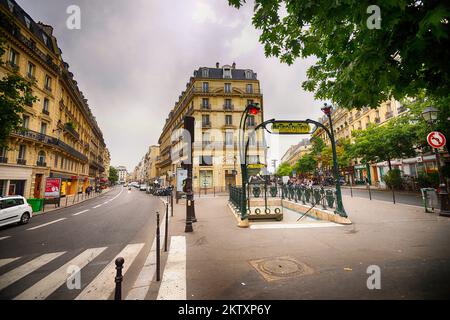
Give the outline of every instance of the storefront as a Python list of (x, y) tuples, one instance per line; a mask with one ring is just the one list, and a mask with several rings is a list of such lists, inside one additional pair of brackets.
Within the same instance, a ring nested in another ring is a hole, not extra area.
[(31, 191), (32, 179), (32, 168), (17, 167), (11, 166), (4, 165), (6, 166), (0, 166), (0, 196), (15, 195), (20, 195), (28, 198), (32, 197)]
[(51, 172), (50, 174), (50, 178), (60, 178), (61, 180), (61, 196), (65, 196), (74, 195), (77, 193), (79, 181), (77, 176), (68, 175), (59, 173)]

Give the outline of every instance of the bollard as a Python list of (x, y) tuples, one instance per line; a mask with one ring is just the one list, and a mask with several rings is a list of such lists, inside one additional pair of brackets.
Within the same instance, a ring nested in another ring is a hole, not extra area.
[(66, 194), (66, 205), (65, 205), (67, 208), (68, 197)]
[(369, 193), (369, 199), (372, 200), (371, 189), (370, 188), (370, 184), (367, 184)]
[(120, 257), (118, 257), (115, 261), (116, 268), (116, 272), (115, 283), (116, 284), (115, 291), (115, 300), (121, 300), (122, 282), (123, 279), (122, 272), (124, 262), (124, 258)]
[(165, 233), (164, 248), (164, 252), (167, 252), (168, 236), (168, 205), (168, 201), (166, 204), (165, 225)]
[(159, 228), (160, 216), (158, 211), (157, 213), (157, 220), (156, 239), (156, 280), (159, 281), (160, 281), (160, 226)]

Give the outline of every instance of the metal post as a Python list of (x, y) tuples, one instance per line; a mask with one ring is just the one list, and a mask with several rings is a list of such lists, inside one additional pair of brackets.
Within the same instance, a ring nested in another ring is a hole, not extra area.
[(118, 257), (115, 261), (116, 268), (116, 272), (115, 283), (116, 284), (115, 289), (115, 300), (121, 300), (122, 282), (123, 279), (122, 272), (124, 262), (124, 258), (120, 257)]
[(159, 227), (160, 220), (160, 216), (158, 211), (156, 215), (157, 216), (157, 220), (156, 239), (156, 280), (159, 281), (160, 281), (160, 225)]
[(166, 203), (166, 207), (165, 222), (165, 238), (164, 247), (164, 251), (167, 252), (168, 236), (168, 216), (169, 212), (168, 211), (168, 203)]
[(367, 185), (369, 193), (369, 199), (372, 200), (371, 191), (370, 187), (370, 183), (367, 184)]
[(450, 216), (449, 204), (449, 200), (447, 188), (445, 179), (442, 171), (442, 167), (440, 161), (440, 157), (439, 150), (435, 148), (434, 148), (438, 169), (439, 179), (440, 183), (439, 187), (440, 213), (441, 216)]
[(350, 176), (350, 187), (351, 197), (353, 197), (352, 184), (352, 176)]
[(170, 202), (171, 200), (170, 204), (171, 202), (171, 217), (173, 217), (173, 191), (171, 191), (171, 195), (170, 200), (171, 198)]

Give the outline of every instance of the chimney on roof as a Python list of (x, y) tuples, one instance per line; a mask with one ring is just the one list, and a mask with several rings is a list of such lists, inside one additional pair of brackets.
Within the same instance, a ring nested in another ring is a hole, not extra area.
[(237, 63), (233, 62), (232, 67), (232, 69), (235, 69), (236, 68), (236, 64)]
[(219, 62), (216, 62), (216, 68), (219, 68)]

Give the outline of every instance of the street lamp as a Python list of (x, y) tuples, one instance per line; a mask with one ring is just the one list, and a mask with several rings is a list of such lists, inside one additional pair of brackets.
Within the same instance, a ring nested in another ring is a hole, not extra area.
[[(437, 148), (433, 148), (437, 162), (439, 179), (440, 181), (439, 189), (440, 207), (440, 215), (445, 216), (450, 216), (449, 200), (446, 183), (445, 179), (442, 172), (442, 166), (441, 166), (439, 150)], [(437, 121), (439, 110), (432, 106), (428, 106), (422, 113), (422, 116), (427, 123), (428, 123), (431, 128), (436, 121)]]
[(333, 128), (332, 124), (332, 120), (331, 116), (333, 107), (325, 103), (323, 108), (320, 108), (328, 118), (330, 127), (330, 134), (333, 157), (333, 163), (335, 180), (336, 194), (336, 209), (335, 213), (339, 214), (341, 216), (346, 218), (347, 214), (343, 206), (341, 189), (340, 182), (340, 176), (337, 156), (336, 145)]
[(241, 162), (242, 189), (242, 193), (241, 206), (240, 210), (241, 212), (241, 221), (239, 225), (242, 227), (248, 227), (247, 201), (246, 196), (246, 183), (248, 178), (247, 175), (246, 143), (244, 141), (247, 122), (247, 119), (249, 115), (253, 116), (258, 114), (261, 110), (258, 103), (249, 103), (246, 107), (241, 116), (240, 124), (239, 139), (239, 147)]

